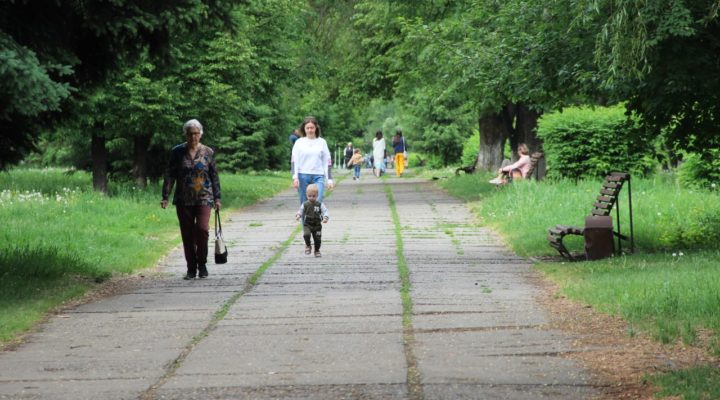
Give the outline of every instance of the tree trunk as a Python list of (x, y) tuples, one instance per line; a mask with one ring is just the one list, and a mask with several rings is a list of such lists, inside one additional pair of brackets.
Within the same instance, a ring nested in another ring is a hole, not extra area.
[(482, 115), (479, 119), (480, 145), (476, 168), (489, 171), (495, 171), (501, 166), (503, 155), (503, 149), (506, 138), (503, 117), (498, 113)]
[(517, 107), (517, 118), (516, 122), (518, 142), (521, 143), (525, 143), (528, 147), (531, 153), (537, 151), (542, 151), (542, 141), (537, 136), (536, 132), (537, 124), (540, 114), (537, 112), (529, 108), (524, 104), (520, 103)]
[(518, 160), (517, 152), (518, 144), (520, 143), (517, 134), (516, 124), (517, 106), (513, 103), (507, 103), (501, 110), (500, 114), (503, 121), (503, 127), (505, 131), (505, 136), (509, 142), (511, 151), (510, 160), (514, 162)]
[(150, 142), (150, 135), (138, 135), (134, 137), (134, 146), (133, 171), (133, 176), (137, 186), (140, 188), (146, 187), (147, 181), (147, 152)]
[[(517, 110), (516, 130), (519, 143), (525, 143), (529, 149), (530, 153), (537, 152), (543, 152), (543, 144), (541, 139), (537, 137), (537, 125), (540, 115), (538, 112), (531, 109), (526, 104), (518, 103)], [(546, 170), (546, 165), (545, 158), (540, 159), (536, 168), (538, 175), (540, 179), (545, 176)]]
[(92, 135), (91, 149), (92, 167), (93, 190), (107, 194), (108, 190), (107, 173), (107, 160), (106, 139), (94, 133)]

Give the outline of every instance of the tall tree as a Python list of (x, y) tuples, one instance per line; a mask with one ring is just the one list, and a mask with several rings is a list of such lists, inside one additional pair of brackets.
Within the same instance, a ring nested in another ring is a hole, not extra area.
[(160, 2), (150, 2), (135, 0), (118, 0), (110, 2), (100, 0), (76, 1), (39, 0), (35, 1), (7, 1), (0, 3), (0, 75), (4, 97), (14, 100), (0, 102), (0, 121), (12, 134), (3, 137), (0, 149), (0, 167), (7, 167), (10, 162), (17, 162), (33, 145), (35, 139), (44, 127), (51, 126), (59, 114), (47, 115), (60, 109), (71, 93), (80, 93), (101, 83), (108, 72), (116, 69), (123, 59), (131, 59), (147, 47), (154, 54), (161, 54), (166, 50), (171, 35), (193, 29), (203, 23), (227, 20), (230, 0), (171, 0)]
[(720, 147), (720, 20), (718, 16), (720, 0), (659, 0), (650, 2), (638, 0), (588, 0), (580, 3), (594, 12), (588, 18), (603, 24), (597, 42), (596, 61), (607, 73), (603, 83), (615, 91), (619, 98), (628, 99), (628, 110), (640, 116), (646, 136), (655, 137), (661, 134), (670, 148), (680, 148), (698, 152), (704, 157), (712, 157), (709, 149)]

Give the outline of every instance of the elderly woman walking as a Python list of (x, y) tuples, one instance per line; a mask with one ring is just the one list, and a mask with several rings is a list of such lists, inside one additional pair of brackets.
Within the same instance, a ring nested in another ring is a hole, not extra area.
[(210, 212), (213, 207), (219, 211), (221, 207), (221, 194), (219, 177), (217, 171), (213, 149), (200, 143), (203, 133), (203, 128), (198, 120), (193, 119), (186, 122), (183, 127), (186, 142), (176, 146), (171, 150), (169, 164), (165, 173), (162, 194), (161, 208), (166, 209), (169, 196), (174, 184), (176, 186), (172, 202), (176, 207), (183, 244), (184, 253), (187, 266), (187, 272), (183, 279), (189, 280), (194, 278), (199, 274), (200, 279), (208, 277), (207, 262)]

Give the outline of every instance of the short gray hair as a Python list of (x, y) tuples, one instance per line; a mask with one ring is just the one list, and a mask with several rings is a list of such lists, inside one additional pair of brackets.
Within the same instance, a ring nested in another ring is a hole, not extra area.
[(203, 127), (201, 123), (196, 119), (191, 119), (184, 123), (183, 128), (183, 133), (187, 133), (187, 131), (191, 128), (195, 128), (199, 129), (201, 134), (203, 133)]

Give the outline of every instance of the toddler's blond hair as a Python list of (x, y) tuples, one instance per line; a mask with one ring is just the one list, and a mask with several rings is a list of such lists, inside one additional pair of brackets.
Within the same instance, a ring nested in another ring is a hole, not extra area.
[(306, 193), (313, 193), (318, 194), (319, 192), (318, 186), (315, 184), (309, 184), (306, 189)]

